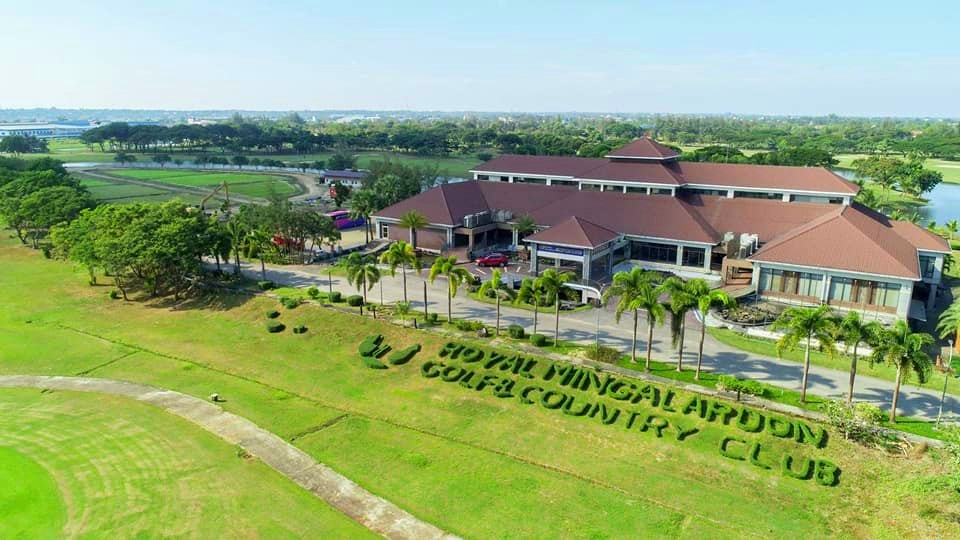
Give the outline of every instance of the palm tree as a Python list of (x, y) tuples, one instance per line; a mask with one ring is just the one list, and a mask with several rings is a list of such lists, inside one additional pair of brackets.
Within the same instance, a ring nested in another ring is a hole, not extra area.
[(494, 295), (496, 302), (496, 326), (495, 335), (499, 337), (500, 325), (500, 314), (501, 300), (511, 300), (517, 296), (514, 290), (505, 283), (502, 275), (501, 270), (497, 269), (493, 271), (490, 279), (482, 284), (479, 290), (480, 294), (486, 296)]
[(698, 349), (697, 365), (694, 379), (699, 381), (701, 371), (706, 325), (706, 319), (709, 312), (713, 307), (730, 307), (736, 302), (724, 291), (717, 289), (712, 290), (707, 282), (703, 279), (696, 278), (687, 282), (687, 291), (696, 304), (696, 308), (700, 315), (701, 326)]
[(523, 238), (523, 237), (531, 233), (536, 230), (536, 221), (528, 214), (523, 214), (514, 223), (512, 227), (518, 234), (518, 245)]
[(808, 308), (796, 307), (785, 310), (772, 325), (771, 329), (775, 331), (784, 331), (784, 335), (778, 340), (776, 345), (778, 353), (787, 350), (792, 350), (803, 340), (805, 344), (805, 349), (800, 402), (804, 403), (805, 399), (810, 361), (810, 351), (812, 339), (816, 339), (820, 345), (820, 349), (825, 351), (832, 356), (836, 353), (834, 338), (835, 324), (829, 306), (823, 305), (815, 308)]
[(534, 310), (533, 327), (533, 333), (536, 334), (538, 326), (538, 311), (540, 306), (545, 304), (546, 294), (543, 289), (542, 284), (539, 280), (531, 278), (526, 278), (522, 280), (521, 286), (514, 301), (526, 303), (533, 306)]
[(941, 338), (948, 339), (952, 336), (957, 351), (960, 351), (960, 301), (956, 301), (940, 314), (938, 321), (937, 330)]
[(448, 322), (452, 322), (452, 299), (456, 294), (458, 289), (473, 276), (463, 267), (458, 267), (456, 256), (449, 257), (438, 257), (431, 267), (428, 279), (432, 285), (437, 275), (443, 275), (447, 277), (448, 281)]
[(570, 272), (560, 272), (554, 269), (548, 269), (537, 279), (541, 287), (548, 299), (552, 299), (555, 306), (555, 335), (553, 345), (555, 349), (559, 340), (559, 328), (561, 297), (561, 293), (566, 284), (574, 280), (574, 275)]
[(405, 322), (406, 318), (411, 312), (411, 304), (405, 301), (403, 302), (397, 302), (395, 305), (395, 311), (397, 315), (401, 318), (402, 326), (406, 326)]
[[(660, 291), (658, 287), (661, 277), (658, 273), (644, 270), (635, 266), (631, 271), (619, 272), (614, 275), (611, 287), (606, 290), (602, 297), (603, 303), (608, 303), (613, 297), (618, 299), (615, 312), (615, 317), (618, 325), (623, 314), (628, 311), (633, 312), (633, 328), (631, 354), (631, 361), (636, 364), (636, 352), (639, 309), (649, 309), (649, 304), (644, 305), (644, 299), (654, 298), (654, 303), (659, 307), (659, 311), (662, 315), (663, 307), (659, 302)], [(649, 338), (648, 341), (648, 354), (647, 369), (649, 369)], [(652, 330), (653, 317), (651, 317), (650, 326), (651, 334)]]
[(367, 305), (367, 292), (380, 280), (381, 276), (380, 269), (366, 258), (359, 253), (355, 252), (349, 255), (345, 260), (344, 265), (346, 269), (348, 283), (355, 286), (363, 295), (363, 304)]
[(402, 215), (397, 225), (408, 229), (410, 233), (410, 242), (415, 250), (417, 247), (417, 230), (420, 229), (425, 228), (429, 223), (426, 217), (416, 210), (411, 210)]
[(671, 331), (672, 345), (678, 349), (677, 372), (682, 372), (683, 351), (685, 339), (685, 321), (687, 313), (698, 306), (697, 299), (692, 293), (687, 282), (678, 277), (674, 276), (665, 280), (662, 286), (669, 296), (670, 300), (666, 307), (668, 307), (671, 315)]
[(265, 252), (271, 243), (271, 235), (262, 229), (255, 229), (247, 233), (246, 240), (250, 248), (257, 253), (261, 263), (261, 280), (267, 281), (265, 269)]
[(851, 311), (846, 316), (835, 323), (839, 331), (840, 338), (848, 348), (852, 346), (852, 356), (850, 370), (847, 403), (852, 403), (858, 360), (858, 348), (861, 344), (873, 342), (883, 329), (877, 321), (865, 322), (856, 311)]
[(956, 218), (947, 222), (944, 227), (945, 230), (948, 234), (948, 240), (952, 240), (960, 229), (960, 222)]
[(240, 276), (240, 250), (245, 237), (247, 233), (246, 225), (235, 219), (229, 221), (225, 227), (231, 243), (235, 258), (235, 274)]
[(391, 276), (395, 277), (396, 268), (400, 267), (401, 271), (403, 286), (403, 296), (404, 302), (408, 302), (406, 273), (405, 271), (407, 266), (411, 267), (419, 273), (422, 268), (421, 262), (417, 254), (412, 245), (404, 241), (398, 241), (391, 244), (387, 250), (379, 256), (379, 262), (388, 265), (390, 270)]
[(896, 377), (889, 419), (891, 423), (895, 423), (900, 387), (903, 380), (911, 371), (916, 374), (920, 383), (925, 382), (932, 369), (932, 365), (930, 357), (923, 349), (934, 342), (933, 336), (923, 333), (914, 333), (906, 322), (902, 320), (898, 320), (892, 329), (883, 331), (879, 337), (871, 356), (871, 362), (879, 362), (883, 361), (896, 366)]
[(350, 207), (350, 215), (351, 219), (364, 219), (365, 241), (370, 242), (373, 236), (371, 228), (371, 222), (370, 217), (378, 208), (376, 192), (371, 189), (361, 189), (352, 193), (349, 203)]

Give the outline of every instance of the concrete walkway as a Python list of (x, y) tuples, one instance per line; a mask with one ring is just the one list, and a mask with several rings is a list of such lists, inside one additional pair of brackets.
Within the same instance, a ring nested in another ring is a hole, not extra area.
[[(759, 355), (731, 348), (711, 338), (708, 333), (705, 341), (703, 367), (708, 370), (755, 380), (799, 392), (803, 365), (793, 361)], [(612, 306), (603, 309), (561, 314), (560, 339), (585, 344), (593, 343), (599, 330), (599, 343), (628, 352), (631, 345), (631, 317), (625, 315), (620, 324), (616, 323)], [(924, 389), (906, 381), (902, 386), (898, 407), (899, 415), (931, 420), (937, 418), (943, 378), (937, 374), (934, 379), (939, 384), (928, 384)], [(316, 286), (325, 292), (329, 286), (325, 268), (316, 266), (267, 266), (267, 278), (275, 283), (301, 287)], [(888, 409), (892, 400), (893, 382), (871, 377), (869, 365), (865, 361), (860, 364), (855, 385), (855, 399)], [(848, 372), (811, 365), (808, 383), (808, 393), (835, 399), (845, 398), (849, 376)], [(460, 290), (452, 303), (453, 317), (480, 320), (491, 325), (495, 322), (495, 306), (470, 299), (464, 289)], [(677, 355), (671, 346), (669, 325), (656, 328), (653, 343), (654, 358), (676, 362)], [(501, 310), (501, 327), (516, 323), (532, 333), (534, 313), (504, 304)], [(427, 284), (429, 310), (446, 316), (447, 281), (439, 277), (434, 284)], [(699, 324), (691, 314), (687, 321), (684, 366), (695, 366), (699, 333)], [(410, 270), (407, 275), (408, 295), (414, 312), (423, 312), (423, 278)], [(401, 276), (391, 277), (388, 270), (383, 269), (382, 296), (384, 302), (389, 303), (403, 299)], [(944, 405), (944, 421), (957, 422), (960, 418), (960, 399), (948, 393)], [(538, 332), (550, 336), (554, 333), (554, 313), (540, 312)], [(333, 276), (332, 288), (347, 294), (355, 294), (357, 290), (342, 277)], [(638, 339), (638, 359), (646, 351), (646, 320), (641, 317)], [(260, 280), (259, 262), (254, 265), (242, 264), (244, 275)], [(371, 302), (381, 302), (381, 287), (379, 283), (367, 295)], [(955, 389), (960, 380), (951, 380), (949, 384)]]
[(374, 532), (391, 539), (452, 539), (457, 538), (428, 523), (423, 522), (386, 500), (370, 493), (350, 480), (317, 461), (272, 433), (244, 418), (224, 411), (218, 406), (195, 397), (146, 385), (105, 379), (73, 377), (29, 376), (0, 376), (0, 387), (23, 387), (101, 393), (122, 396), (150, 404), (190, 421), (228, 442), (240, 446), (272, 468)]

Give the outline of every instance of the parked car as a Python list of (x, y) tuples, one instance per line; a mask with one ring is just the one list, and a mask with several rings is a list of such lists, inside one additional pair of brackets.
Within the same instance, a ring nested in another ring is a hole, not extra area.
[(508, 260), (507, 256), (501, 253), (491, 253), (476, 259), (476, 265), (483, 267), (489, 267), (496, 266), (503, 267), (508, 264)]

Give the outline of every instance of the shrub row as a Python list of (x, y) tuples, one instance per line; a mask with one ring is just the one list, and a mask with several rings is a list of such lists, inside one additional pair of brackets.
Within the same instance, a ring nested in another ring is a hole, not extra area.
[(766, 387), (760, 382), (747, 379), (739, 379), (733, 376), (725, 375), (720, 375), (716, 384), (717, 389), (721, 391), (732, 392), (736, 392), (738, 401), (742, 393), (762, 397), (766, 395), (767, 391)]
[(466, 332), (475, 332), (480, 330), (486, 326), (480, 321), (466, 320), (457, 320), (453, 323), (457, 329)]
[(594, 344), (585, 347), (585, 353), (587, 357), (592, 360), (607, 363), (614, 364), (618, 363), (622, 356), (621, 352), (614, 348), (602, 345)]

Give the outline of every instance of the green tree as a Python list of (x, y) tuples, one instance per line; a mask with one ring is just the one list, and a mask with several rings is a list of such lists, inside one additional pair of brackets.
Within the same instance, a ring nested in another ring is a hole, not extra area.
[(158, 164), (163, 168), (165, 164), (170, 162), (172, 159), (169, 154), (160, 153), (153, 156), (152, 161)]
[(0, 152), (12, 153), (12, 154), (17, 155), (30, 152), (31, 150), (31, 146), (27, 137), (20, 135), (8, 135), (0, 139)]
[(730, 307), (735, 303), (731, 297), (725, 292), (719, 289), (711, 289), (708, 283), (704, 279), (690, 279), (685, 286), (687, 291), (696, 304), (696, 308), (701, 318), (697, 363), (694, 380), (700, 380), (706, 325), (706, 319), (710, 310), (715, 307)]
[(683, 351), (685, 342), (686, 314), (699, 306), (691, 284), (674, 275), (663, 282), (663, 289), (669, 296), (668, 306), (671, 317), (670, 323), (672, 345), (678, 349), (677, 372), (682, 372)]
[(835, 322), (840, 338), (848, 349), (852, 349), (852, 353), (848, 389), (847, 403), (851, 405), (854, 394), (854, 387), (858, 364), (858, 352), (859, 346), (865, 343), (873, 343), (882, 330), (881, 325), (875, 321), (865, 322), (857, 311), (850, 311), (846, 316)]
[(819, 343), (820, 350), (828, 353), (832, 358), (836, 353), (834, 337), (836, 332), (835, 325), (829, 306), (823, 305), (815, 308), (796, 307), (785, 310), (771, 326), (771, 330), (784, 332), (783, 336), (778, 340), (776, 345), (778, 353), (796, 348), (800, 342), (804, 341), (804, 361), (801, 385), (801, 403), (805, 403), (812, 340), (816, 339)]
[(546, 305), (546, 292), (543, 288), (542, 284), (539, 280), (532, 278), (524, 278), (521, 283), (521, 287), (517, 293), (516, 302), (522, 302), (533, 306), (534, 310), (533, 325), (533, 333), (536, 334), (538, 327), (538, 313), (540, 305)]
[(334, 203), (337, 208), (341, 208), (347, 200), (351, 199), (351, 195), (352, 189), (348, 186), (344, 184), (339, 180), (335, 180), (332, 185), (333, 189), (333, 195)]
[(957, 351), (960, 351), (960, 300), (956, 301), (940, 314), (936, 329), (942, 339), (953, 339), (953, 345)]
[(417, 231), (426, 227), (429, 223), (426, 217), (416, 210), (412, 210), (401, 215), (398, 225), (409, 230), (410, 238), (410, 243), (413, 247), (413, 249), (417, 249)]
[(960, 231), (960, 222), (956, 219), (948, 221), (945, 225), (945, 230), (948, 234), (946, 239), (951, 240), (956, 236), (958, 231)]
[(650, 356), (650, 348), (654, 323), (658, 318), (662, 321), (664, 307), (659, 303), (661, 277), (657, 272), (643, 270), (637, 266), (629, 271), (617, 272), (613, 277), (612, 284), (604, 293), (602, 299), (605, 304), (615, 297), (617, 300), (615, 315), (618, 324), (623, 314), (628, 311), (632, 312), (633, 318), (633, 327), (631, 353), (631, 361), (636, 364), (636, 354), (638, 327), (639, 310), (646, 309), (649, 319), (649, 325), (650, 337), (648, 341), (647, 370), (649, 371)]
[(901, 383), (911, 372), (915, 374), (920, 383), (924, 383), (933, 370), (930, 356), (923, 350), (928, 346), (933, 344), (934, 340), (929, 334), (913, 332), (905, 321), (899, 319), (891, 329), (883, 331), (878, 338), (871, 355), (871, 362), (885, 362), (896, 367), (895, 383), (889, 419), (891, 423), (895, 423)]
[(500, 270), (497, 269), (492, 272), (490, 279), (482, 284), (479, 290), (479, 294), (489, 297), (494, 297), (496, 302), (496, 320), (495, 335), (499, 337), (500, 331), (501, 300), (505, 300), (509, 301), (514, 299), (516, 295), (515, 291), (504, 282), (503, 276)]
[(375, 212), (380, 209), (378, 202), (378, 195), (371, 189), (360, 189), (353, 192), (350, 198), (350, 217), (353, 219), (364, 219), (365, 241), (369, 243), (372, 239), (372, 228), (371, 215)]
[(410, 315), (411, 311), (411, 306), (410, 302), (403, 301), (405, 302), (397, 302), (395, 305), (395, 310), (396, 314), (401, 318), (402, 326), (406, 327), (406, 317)]
[(431, 267), (428, 278), (431, 284), (439, 274), (446, 277), (448, 281), (448, 322), (452, 322), (452, 299), (463, 284), (467, 283), (472, 279), (472, 275), (464, 268), (457, 266), (457, 261), (455, 256), (445, 257), (440, 256), (436, 259)]
[(39, 241), (51, 227), (60, 223), (68, 222), (76, 218), (82, 210), (92, 206), (93, 202), (85, 190), (79, 190), (69, 186), (55, 186), (41, 189), (28, 195), (21, 200), (15, 221), (25, 224), (30, 231), (33, 247), (38, 249)]
[(135, 155), (123, 152), (119, 152), (114, 156), (113, 160), (118, 163), (124, 166), (129, 163), (132, 163), (138, 161)]
[(536, 221), (528, 214), (523, 214), (515, 221), (512, 227), (517, 232), (518, 238), (517, 245), (521, 245), (523, 238), (536, 230)]
[(234, 165), (241, 169), (249, 163), (249, 159), (243, 155), (235, 155), (231, 160)]
[(381, 273), (379, 268), (367, 258), (359, 253), (355, 252), (346, 257), (344, 265), (347, 273), (348, 283), (355, 286), (363, 295), (364, 304), (367, 305), (367, 292), (372, 289), (381, 278)]
[(256, 253), (261, 263), (261, 280), (267, 281), (265, 266), (265, 258), (266, 252), (272, 244), (272, 237), (268, 232), (262, 229), (253, 229), (248, 232), (245, 238), (247, 244), (251, 251)]
[(406, 269), (408, 267), (415, 269), (418, 274), (422, 269), (421, 261), (416, 252), (411, 245), (403, 241), (398, 241), (391, 244), (379, 257), (379, 262), (388, 265), (390, 270), (391, 276), (395, 277), (396, 270), (399, 266), (401, 270), (403, 290), (403, 301), (408, 302), (407, 288)]
[(871, 156), (866, 158), (856, 159), (851, 163), (858, 177), (864, 179), (868, 178), (882, 187), (884, 194), (884, 205), (890, 201), (888, 196), (890, 189), (896, 185), (902, 172), (902, 162), (896, 159), (880, 156)]
[(568, 272), (560, 272), (554, 269), (547, 269), (538, 279), (540, 288), (544, 291), (548, 299), (552, 300), (555, 306), (555, 324), (554, 341), (553, 345), (556, 349), (559, 339), (559, 326), (561, 299), (563, 288), (575, 279), (574, 273)]
[(232, 219), (226, 224), (225, 229), (229, 237), (235, 260), (234, 272), (238, 277), (241, 273), (240, 251), (249, 228), (238, 219)]

